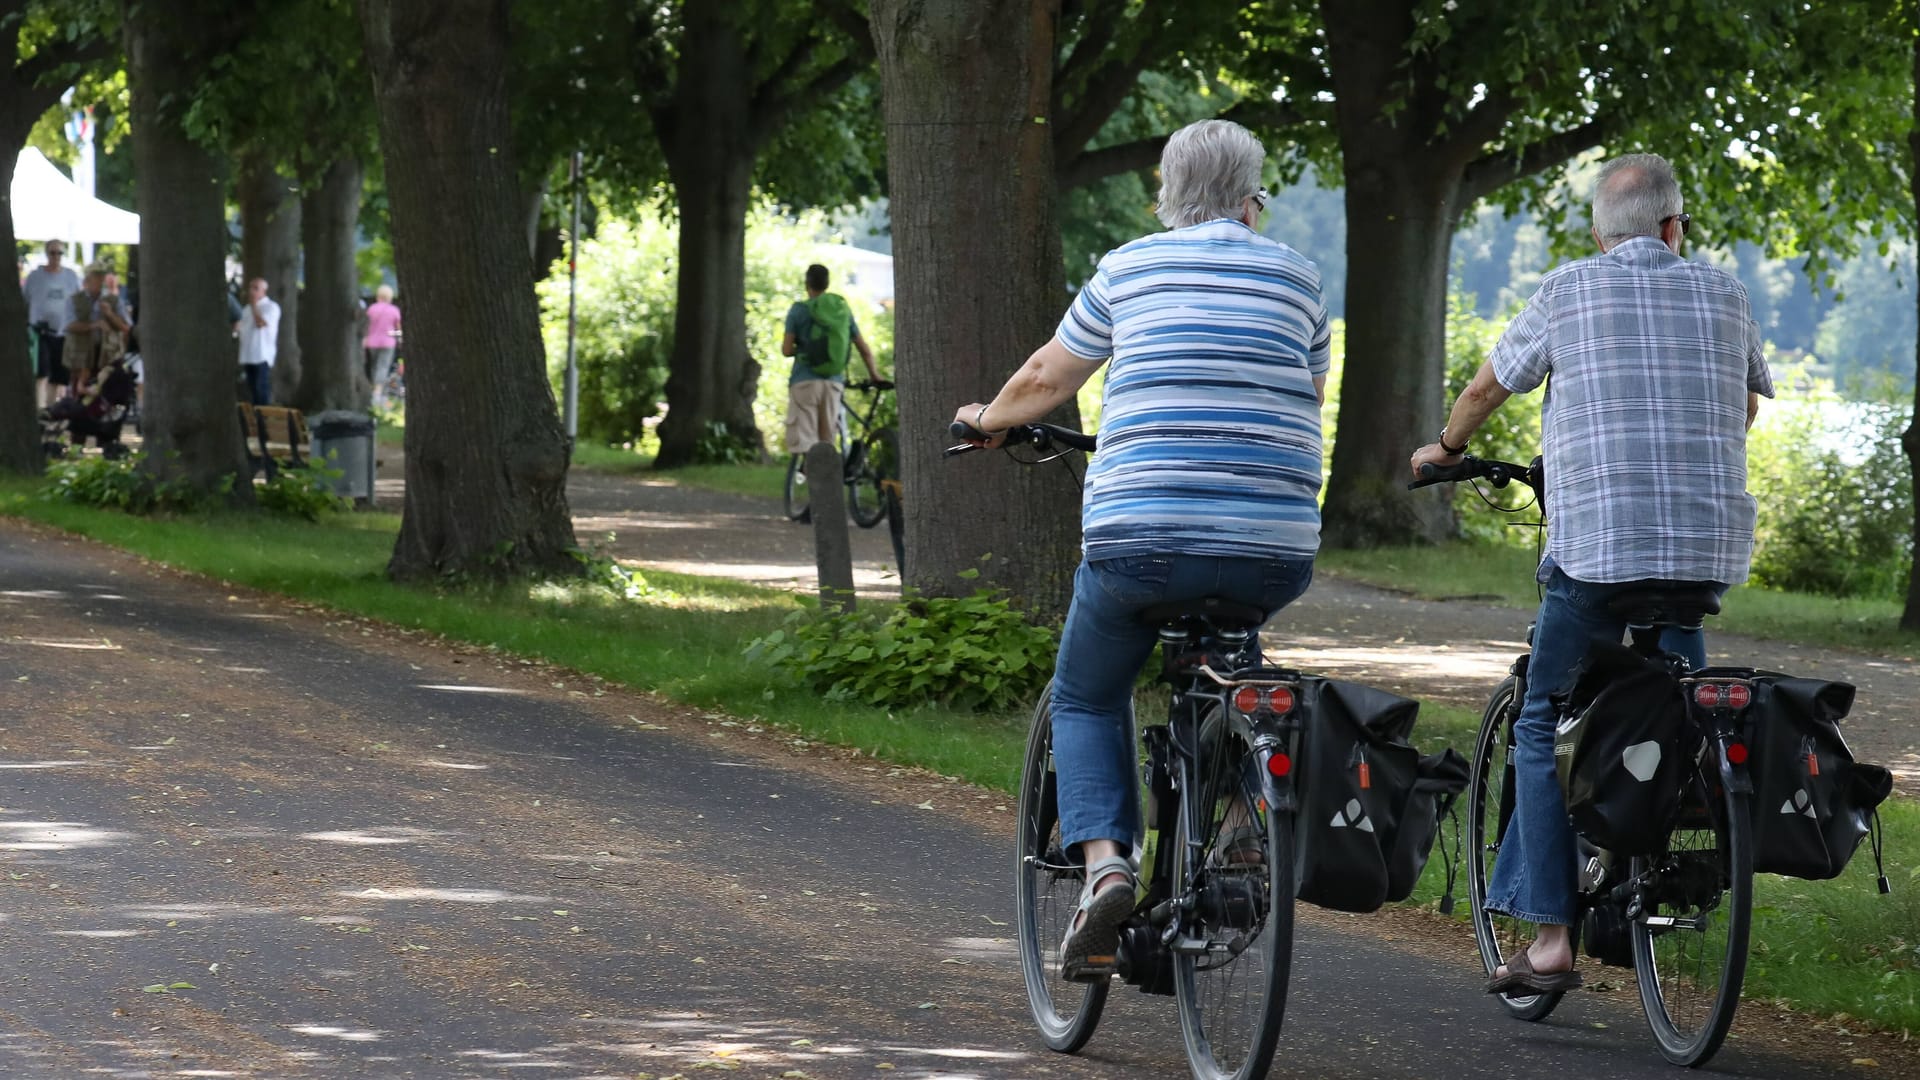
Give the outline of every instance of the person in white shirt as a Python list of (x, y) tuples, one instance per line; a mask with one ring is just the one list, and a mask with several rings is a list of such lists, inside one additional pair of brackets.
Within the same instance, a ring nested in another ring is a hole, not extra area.
[(267, 296), (268, 284), (264, 278), (255, 278), (248, 282), (248, 303), (235, 327), (239, 342), (239, 359), (242, 374), (248, 389), (248, 398), (254, 405), (268, 405), (271, 401), (271, 371), (277, 353), (277, 333), (280, 316), (280, 307)]
[(53, 387), (65, 387), (70, 381), (70, 374), (64, 363), (64, 329), (68, 323), (71, 298), (82, 290), (81, 278), (71, 267), (62, 265), (65, 243), (55, 239), (45, 245), (46, 263), (28, 272), (21, 285), (28, 309), (28, 317), (37, 337), (36, 371), (38, 404), (44, 409), (61, 393)]

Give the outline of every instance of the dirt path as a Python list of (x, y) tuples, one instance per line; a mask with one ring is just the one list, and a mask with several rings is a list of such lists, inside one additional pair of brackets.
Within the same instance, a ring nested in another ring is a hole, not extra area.
[[(1478, 709), (1505, 676), (1515, 654), (1522, 649), (1531, 612), (1475, 601), (1425, 601), (1323, 574), (1306, 596), (1277, 617), (1266, 636), (1277, 659), (1304, 669), (1368, 682), (1415, 698)], [(775, 501), (687, 488), (648, 478), (575, 471), (570, 475), (569, 496), (581, 542), (601, 543), (622, 560), (684, 572), (740, 578), (774, 586), (811, 589), (815, 580), (811, 531), (784, 520)], [(1920, 666), (1913, 657), (1895, 658), (1716, 634), (1711, 637), (1711, 660), (1851, 681), (1858, 689), (1857, 704), (1844, 729), (1856, 756), (1892, 767), (1903, 790), (1920, 795), (1920, 728), (1914, 703), (1920, 703)], [(863, 593), (880, 596), (898, 591), (885, 530), (853, 530), (856, 577)], [(397, 450), (384, 449), (380, 498), (397, 503), (403, 490)]]

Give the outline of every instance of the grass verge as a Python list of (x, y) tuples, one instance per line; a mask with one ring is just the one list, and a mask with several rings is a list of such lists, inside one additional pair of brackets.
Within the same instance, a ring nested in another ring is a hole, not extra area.
[[(697, 489), (775, 499), (782, 498), (786, 469), (785, 458), (769, 464), (704, 465), (655, 472), (653, 467), (654, 455), (649, 451), (582, 441), (574, 446), (572, 467), (611, 475), (636, 475)], [(401, 449), (404, 443), (404, 425), (382, 425), (377, 430), (377, 441), (382, 446)]]
[[(395, 587), (382, 576), (399, 520), (391, 515), (336, 515), (314, 524), (243, 515), (151, 519), (44, 500), (36, 484), (0, 481), (0, 512), (88, 536), (180, 569), (572, 668), (686, 703), (789, 729), (802, 736), (1012, 792), (1025, 739), (1025, 714), (983, 715), (932, 707), (906, 711), (825, 702), (740, 657), (744, 643), (782, 624), (801, 604), (792, 594), (719, 579), (649, 572), (650, 594), (630, 601), (588, 584), (538, 585), (455, 592)], [(1764, 877), (1760, 881), (1747, 994), (1823, 1013), (1844, 1013), (1892, 1030), (1920, 1030), (1920, 807), (1900, 801), (1885, 808), (1887, 871), (1898, 889), (1890, 898), (1874, 894), (1870, 858), (1863, 852), (1840, 880), (1816, 883)], [(1449, 745), (1468, 753), (1479, 718), (1476, 710), (1428, 705), (1415, 732), (1423, 753)], [(1443, 892), (1447, 859), (1437, 846), (1410, 903), (1431, 907)], [(1465, 881), (1454, 884), (1456, 918), (1465, 914)], [(1477, 587), (1456, 572), (1462, 588)]]
[[(1350, 579), (1431, 599), (1476, 599), (1530, 610), (1539, 604), (1533, 576), (1537, 562), (1531, 549), (1491, 544), (1458, 543), (1434, 547), (1392, 547), (1360, 551), (1324, 550), (1317, 558), (1316, 567)], [(1892, 601), (1844, 599), (1742, 587), (1731, 590), (1713, 627), (1725, 632), (1812, 645), (1871, 651), (1910, 660), (1920, 657), (1920, 636), (1897, 629), (1901, 605)]]

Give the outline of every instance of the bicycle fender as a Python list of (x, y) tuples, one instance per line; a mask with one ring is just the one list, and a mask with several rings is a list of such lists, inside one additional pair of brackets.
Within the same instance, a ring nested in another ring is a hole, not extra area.
[[(1281, 735), (1264, 733), (1257, 736), (1255, 741), (1256, 759), (1260, 770), (1261, 793), (1271, 809), (1277, 812), (1290, 813), (1297, 809), (1294, 786), (1294, 768), (1298, 762), (1298, 734)], [(1285, 757), (1282, 775), (1276, 776), (1275, 757)]]

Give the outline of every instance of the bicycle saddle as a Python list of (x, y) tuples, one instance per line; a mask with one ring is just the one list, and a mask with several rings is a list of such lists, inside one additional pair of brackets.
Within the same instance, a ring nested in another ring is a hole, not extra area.
[(1711, 586), (1642, 585), (1622, 592), (1609, 601), (1608, 608), (1611, 614), (1624, 619), (1631, 626), (1671, 625), (1686, 628), (1695, 628), (1701, 625), (1703, 617), (1720, 613), (1720, 602)]
[(1268, 615), (1262, 609), (1217, 597), (1206, 598), (1166, 602), (1148, 607), (1141, 612), (1139, 620), (1150, 625), (1159, 626), (1197, 620), (1221, 630), (1254, 630), (1266, 621)]

